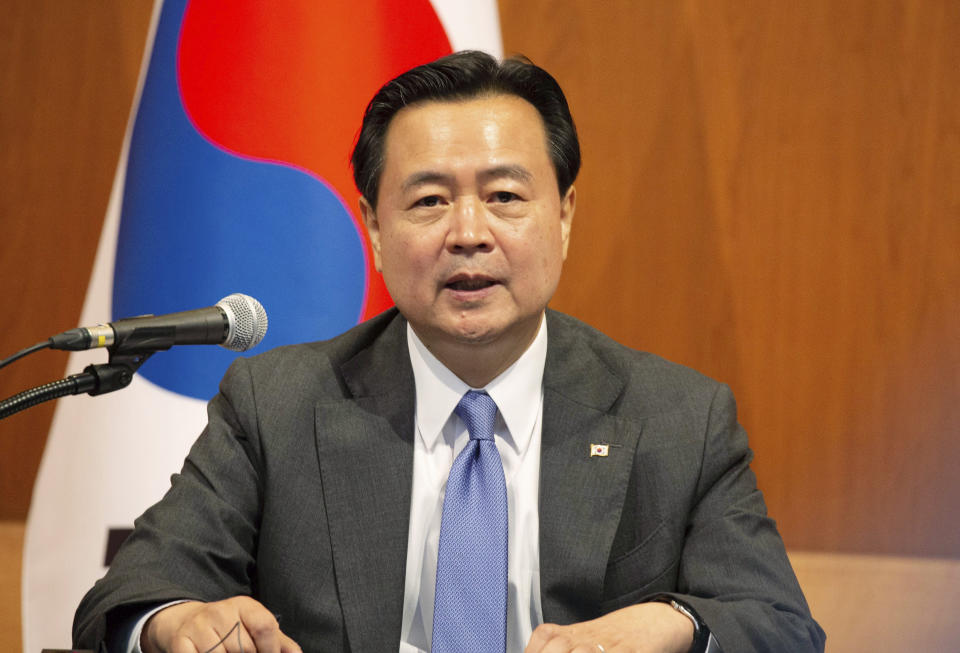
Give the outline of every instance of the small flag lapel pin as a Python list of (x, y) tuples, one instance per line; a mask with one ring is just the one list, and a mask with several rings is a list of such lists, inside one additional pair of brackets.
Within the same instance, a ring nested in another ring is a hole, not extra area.
[(609, 453), (609, 445), (605, 444), (590, 444), (590, 456), (593, 457), (597, 456), (602, 457), (607, 457)]

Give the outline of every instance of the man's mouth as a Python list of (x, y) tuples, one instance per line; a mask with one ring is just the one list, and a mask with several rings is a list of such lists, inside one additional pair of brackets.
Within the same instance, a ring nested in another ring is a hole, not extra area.
[(494, 285), (497, 283), (495, 280), (483, 277), (471, 278), (459, 278), (455, 278), (444, 285), (447, 288), (456, 291), (472, 291), (481, 290)]

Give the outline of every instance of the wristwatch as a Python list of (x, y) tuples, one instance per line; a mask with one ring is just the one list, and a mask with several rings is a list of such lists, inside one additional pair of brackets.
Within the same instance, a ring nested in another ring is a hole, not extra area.
[(664, 594), (653, 597), (651, 601), (669, 604), (692, 622), (694, 629), (693, 641), (688, 653), (723, 653), (716, 639), (692, 606), (687, 603), (672, 596)]

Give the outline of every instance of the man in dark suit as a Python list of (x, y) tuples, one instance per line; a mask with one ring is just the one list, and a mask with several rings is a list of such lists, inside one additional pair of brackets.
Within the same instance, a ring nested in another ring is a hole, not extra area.
[(703, 651), (815, 651), (823, 648), (823, 633), (813, 621), (749, 467), (750, 452), (727, 387), (649, 354), (624, 348), (582, 323), (545, 308), (560, 278), (574, 213), (580, 148), (563, 93), (546, 72), (521, 59), (498, 63), (480, 53), (460, 53), (407, 72), (383, 87), (368, 107), (352, 161), (377, 265), (397, 307), (331, 341), (288, 347), (234, 363), (210, 405), (208, 425), (164, 499), (144, 514), (108, 573), (80, 603), (74, 628), (77, 645), (138, 643), (147, 651), (333, 651)]

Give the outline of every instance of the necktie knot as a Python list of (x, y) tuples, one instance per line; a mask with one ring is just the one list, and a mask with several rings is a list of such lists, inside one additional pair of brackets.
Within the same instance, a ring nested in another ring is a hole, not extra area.
[(488, 394), (471, 390), (466, 393), (456, 407), (454, 412), (466, 423), (471, 440), (485, 440), (494, 441), (494, 429), (497, 409), (496, 403)]

